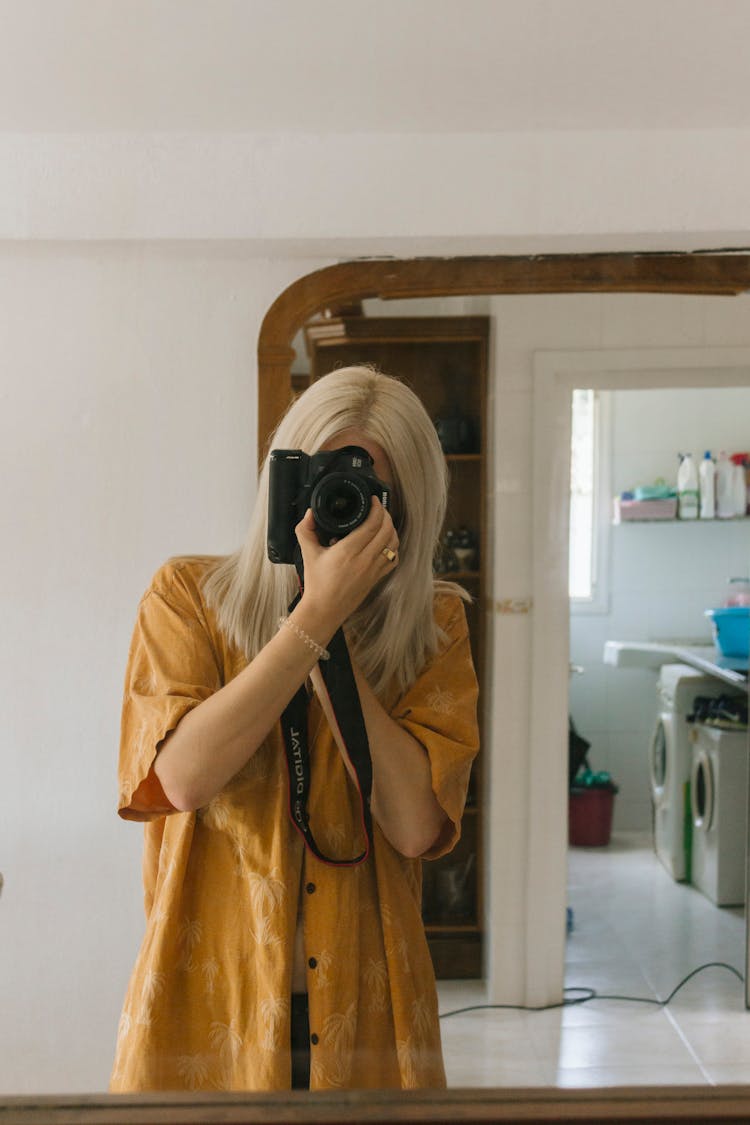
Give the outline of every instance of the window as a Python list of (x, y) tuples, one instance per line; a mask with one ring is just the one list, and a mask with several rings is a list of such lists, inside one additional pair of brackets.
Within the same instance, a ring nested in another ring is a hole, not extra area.
[(569, 593), (572, 609), (605, 613), (608, 607), (607, 570), (609, 539), (609, 394), (589, 389), (575, 389), (572, 396), (569, 558)]

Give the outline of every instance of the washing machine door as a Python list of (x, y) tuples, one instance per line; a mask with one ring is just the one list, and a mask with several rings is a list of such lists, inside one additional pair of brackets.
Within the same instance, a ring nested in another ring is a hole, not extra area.
[(713, 775), (713, 769), (710, 757), (702, 748), (696, 755), (693, 765), (691, 780), (691, 808), (694, 827), (706, 834), (710, 829), (714, 818), (715, 804), (715, 789)]
[(674, 716), (668, 713), (661, 713), (658, 719), (652, 736), (649, 753), (649, 762), (651, 791), (654, 804), (658, 807), (663, 803), (673, 749), (674, 729)]

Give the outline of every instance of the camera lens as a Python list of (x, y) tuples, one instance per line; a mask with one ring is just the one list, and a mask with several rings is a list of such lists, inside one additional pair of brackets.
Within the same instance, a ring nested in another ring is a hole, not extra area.
[(366, 519), (371, 504), (371, 493), (354, 475), (339, 473), (332, 473), (323, 478), (313, 490), (310, 503), (316, 523), (330, 535), (339, 537), (345, 535), (358, 526)]

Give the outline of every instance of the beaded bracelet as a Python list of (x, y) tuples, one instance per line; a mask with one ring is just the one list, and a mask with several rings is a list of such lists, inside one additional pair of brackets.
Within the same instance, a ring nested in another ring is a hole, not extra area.
[(292, 630), (317, 656), (319, 660), (326, 660), (330, 659), (330, 654), (328, 650), (318, 644), (303, 630), (287, 616), (283, 616), (279, 618), (279, 627), (285, 626)]

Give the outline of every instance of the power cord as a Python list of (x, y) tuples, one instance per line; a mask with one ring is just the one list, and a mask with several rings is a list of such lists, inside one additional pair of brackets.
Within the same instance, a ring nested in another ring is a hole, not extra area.
[(735, 975), (743, 983), (745, 977), (733, 966), (723, 962), (709, 962), (698, 967), (685, 976), (665, 999), (638, 997), (607, 994), (600, 994), (594, 989), (581, 986), (571, 986), (564, 989), (564, 993), (582, 993), (583, 995), (567, 998), (558, 1003), (535, 1007), (528, 1007), (523, 1005), (495, 1004), (474, 1005), (440, 1014), (439, 1018), (443, 1019), (468, 1012), (491, 1009), (497, 1010), (544, 1011), (582, 1004), (595, 1000), (623, 1001), (650, 1004), (663, 1008), (670, 1003), (674, 997), (693, 977), (710, 968), (723, 968)]

